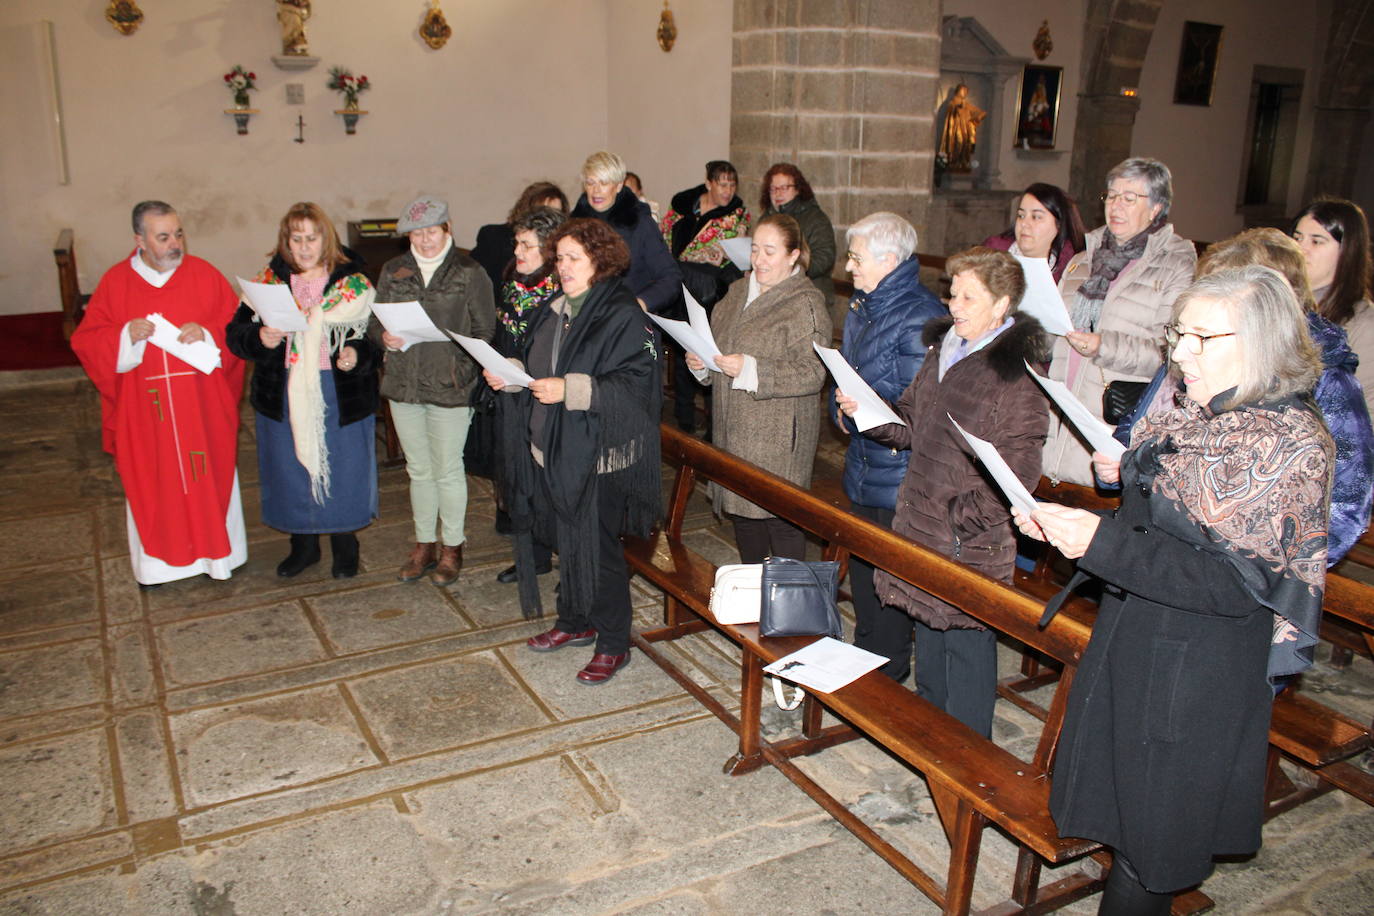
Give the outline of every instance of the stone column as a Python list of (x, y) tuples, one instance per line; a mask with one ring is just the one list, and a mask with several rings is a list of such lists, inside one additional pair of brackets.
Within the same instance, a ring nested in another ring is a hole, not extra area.
[(730, 156), (740, 173), (741, 196), (756, 210), (762, 175), (773, 162), (792, 161), (802, 170), (836, 228), (839, 256), (834, 273), (843, 276), (844, 230), (858, 218), (880, 209), (900, 213), (923, 232), (930, 198), (933, 165), (935, 90), (938, 76), (940, 0), (734, 0), (734, 20)]
[(1115, 95), (1080, 95), (1070, 168), (1070, 192), (1076, 198), (1086, 226), (1094, 228), (1106, 222), (1100, 196), (1105, 189), (1103, 180), (1110, 169), (1130, 156), (1134, 122), (1140, 106), (1139, 99)]

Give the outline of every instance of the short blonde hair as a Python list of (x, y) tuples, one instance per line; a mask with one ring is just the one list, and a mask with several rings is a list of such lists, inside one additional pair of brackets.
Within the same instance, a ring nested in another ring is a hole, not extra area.
[(587, 158), (582, 167), (581, 176), (583, 180), (591, 180), (613, 184), (620, 184), (624, 182), (627, 174), (627, 166), (623, 159), (614, 153), (606, 151), (598, 151)]
[(1306, 320), (1293, 289), (1279, 272), (1267, 266), (1252, 265), (1244, 267), (1219, 270), (1195, 282), (1180, 295), (1173, 305), (1171, 323), (1176, 324), (1183, 309), (1192, 301), (1205, 299), (1222, 302), (1231, 316), (1241, 356), (1241, 378), (1234, 397), (1225, 405), (1230, 408), (1249, 403), (1311, 393), (1323, 370), (1320, 352), (1311, 339)]
[(1274, 228), (1262, 227), (1246, 230), (1230, 238), (1216, 242), (1209, 246), (1198, 263), (1196, 278), (1200, 279), (1224, 269), (1238, 268), (1254, 264), (1274, 268), (1287, 279), (1304, 311), (1315, 313), (1318, 309), (1308, 280), (1305, 258), (1301, 249), (1291, 237)]

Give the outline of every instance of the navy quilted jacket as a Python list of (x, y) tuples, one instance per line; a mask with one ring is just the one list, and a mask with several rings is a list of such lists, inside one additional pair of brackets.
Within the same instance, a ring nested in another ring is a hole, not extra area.
[[(844, 322), (842, 355), (880, 396), (894, 406), (919, 370), (927, 350), (921, 343), (921, 332), (928, 320), (948, 314), (938, 298), (919, 282), (919, 263), (914, 256), (896, 267), (871, 293), (855, 292)], [(853, 503), (871, 507), (894, 509), (898, 487), (906, 473), (910, 451), (896, 451), (871, 440), (857, 431), (852, 420), (837, 413), (831, 386), (826, 403), (832, 421), (842, 420), (841, 426), (850, 436), (844, 475), (844, 491)]]

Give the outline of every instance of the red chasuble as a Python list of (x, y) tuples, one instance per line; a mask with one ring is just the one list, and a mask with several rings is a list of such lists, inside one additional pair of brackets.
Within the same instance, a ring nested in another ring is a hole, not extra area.
[[(222, 558), (231, 552), (225, 523), (235, 472), (240, 398), (244, 364), (224, 346), (224, 334), (239, 301), (222, 275), (205, 260), (187, 255), (163, 288), (154, 287), (136, 273), (127, 260), (111, 268), (102, 278), (70, 343), (102, 396), (102, 445), (113, 455), (145, 553), (175, 567), (204, 558)], [(202, 326), (220, 349), (222, 365), (207, 375), (149, 342), (140, 365), (122, 374), (115, 369), (126, 322), (159, 312), (175, 327), (194, 322)]]

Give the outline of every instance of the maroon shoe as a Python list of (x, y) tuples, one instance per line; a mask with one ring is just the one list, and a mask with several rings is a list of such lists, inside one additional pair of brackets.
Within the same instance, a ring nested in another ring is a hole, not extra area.
[(599, 653), (595, 654), (592, 659), (576, 676), (579, 682), (588, 686), (596, 686), (606, 683), (621, 669), (629, 665), (631, 658), (628, 649), (625, 653), (616, 655)]
[(558, 650), (566, 646), (584, 646), (592, 644), (595, 640), (597, 634), (595, 630), (590, 628), (580, 632), (568, 633), (555, 628), (527, 640), (527, 647), (536, 652), (549, 652)]

